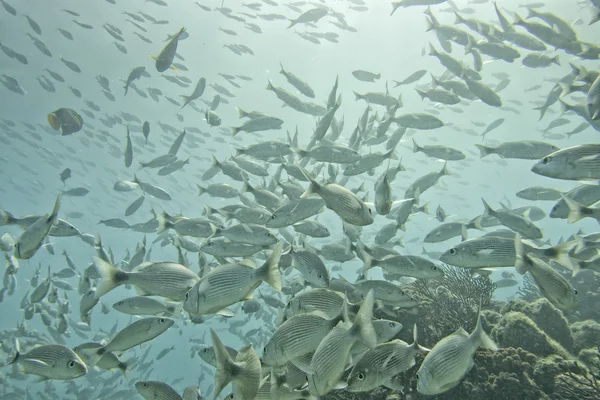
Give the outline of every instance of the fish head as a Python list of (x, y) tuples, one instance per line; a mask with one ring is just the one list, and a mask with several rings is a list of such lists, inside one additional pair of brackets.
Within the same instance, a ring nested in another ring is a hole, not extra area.
[(208, 345), (201, 345), (198, 351), (199, 356), (202, 358), (203, 362), (204, 361), (210, 365), (215, 366), (216, 364), (216, 358), (215, 351), (213, 347)]
[(314, 269), (310, 274), (308, 278), (310, 285), (314, 288), (328, 288), (329, 286), (330, 277), (328, 275), (326, 270), (322, 271), (318, 269)]
[(400, 322), (395, 321), (391, 320), (376, 320), (372, 322), (377, 335), (377, 343), (386, 342), (396, 336), (396, 334), (402, 330), (403, 326)]
[(350, 392), (361, 392), (370, 390), (378, 386), (376, 369), (366, 363), (361, 363), (359, 362), (352, 370), (348, 378), (346, 390)]
[(288, 215), (287, 213), (279, 212), (275, 211), (277, 212), (272, 213), (266, 222), (265, 226), (268, 228), (279, 228), (287, 226)]
[(420, 394), (427, 395), (433, 395), (441, 393), (443, 390), (440, 389), (436, 383), (436, 381), (430, 371), (422, 366), (416, 375), (418, 381), (417, 386), (417, 390)]
[(183, 307), (184, 310), (192, 315), (196, 315), (199, 307), (199, 284), (200, 283), (196, 284), (190, 289), (186, 292)]
[(430, 265), (432, 266), (426, 268), (426, 272), (427, 278), (432, 279), (436, 279), (443, 278), (445, 274), (444, 273), (443, 269), (436, 265)]
[(462, 243), (445, 251), (440, 257), (439, 260), (444, 263), (455, 266), (469, 267), (471, 265), (478, 265), (477, 261), (479, 257), (472, 247), (464, 244), (465, 242)]
[(262, 360), (264, 365), (276, 367), (277, 366), (283, 366), (288, 361), (284, 355), (283, 350), (278, 344), (275, 336), (273, 336), (266, 345), (263, 349)]
[(563, 176), (565, 172), (567, 172), (573, 168), (573, 166), (569, 164), (567, 157), (564, 157), (559, 154), (554, 153), (546, 156), (537, 162), (531, 169), (531, 171), (539, 175), (556, 178)]
[(54, 366), (54, 375), (55, 379), (73, 379), (85, 375), (87, 372), (87, 367), (85, 363), (74, 352), (73, 355), (60, 359)]

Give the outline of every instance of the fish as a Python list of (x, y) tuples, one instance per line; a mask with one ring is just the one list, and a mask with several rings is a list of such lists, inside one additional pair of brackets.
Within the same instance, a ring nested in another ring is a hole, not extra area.
[(346, 363), (353, 345), (359, 341), (369, 348), (374, 348), (376, 344), (376, 338), (372, 320), (372, 314), (375, 297), (372, 289), (367, 294), (352, 324), (348, 321), (342, 321), (328, 333), (319, 344), (313, 356), (309, 367), (308, 382), (309, 392), (314, 396), (322, 396), (328, 393), (336, 387), (340, 381), (345, 370)]
[(48, 344), (38, 346), (24, 353), (21, 352), (18, 340), (15, 340), (15, 354), (12, 359), (8, 364), (16, 364), (21, 367), (24, 373), (38, 375), (43, 380), (53, 379), (54, 380), (69, 380), (77, 378), (86, 374), (88, 370), (86, 365), (77, 354), (67, 347), (59, 344)]
[(380, 73), (376, 74), (368, 71), (362, 70), (356, 70), (352, 72), (352, 75), (358, 80), (366, 82), (374, 82), (382, 77)]
[(56, 131), (60, 131), (62, 136), (70, 135), (77, 132), (81, 130), (83, 126), (83, 118), (75, 111), (69, 108), (60, 108), (52, 112), (47, 115), (47, 119), (50, 126)]
[(555, 151), (541, 158), (530, 170), (539, 175), (556, 179), (569, 180), (575, 180), (596, 179), (600, 178), (600, 170), (597, 166), (596, 161), (598, 157), (600, 149), (600, 145), (592, 144), (584, 144), (570, 147)]
[(492, 351), (498, 351), (498, 347), (483, 329), (480, 315), (477, 316), (477, 324), (473, 332), (469, 334), (461, 327), (455, 332), (439, 341), (426, 356), (416, 375), (418, 380), (417, 391), (424, 395), (436, 395), (446, 392), (458, 384), (474, 365), (473, 357), (478, 347), (483, 347)]
[(578, 303), (577, 292), (565, 277), (552, 267), (542, 260), (525, 252), (525, 248), (518, 233), (514, 237), (515, 254), (516, 254), (514, 266), (517, 272), (522, 275), (529, 272), (533, 278), (543, 296), (547, 298), (550, 302), (560, 309), (565, 310), (569, 310), (575, 308)]
[(306, 96), (310, 98), (315, 98), (315, 94), (313, 89), (305, 82), (290, 72), (285, 70), (282, 64), (280, 63), (281, 68), (280, 73), (286, 77), (287, 81), (299, 91)]
[(202, 77), (198, 81), (191, 95), (188, 96), (182, 95), (181, 96), (184, 100), (183, 104), (181, 108), (182, 109), (188, 104), (192, 101), (197, 99), (201, 97), (203, 94), (205, 90), (206, 86), (206, 79)]
[(138, 320), (130, 324), (117, 333), (107, 344), (99, 348), (91, 355), (90, 360), (87, 365), (91, 367), (95, 366), (105, 353), (112, 352), (122, 352), (146, 342), (150, 341), (163, 333), (167, 330), (174, 324), (175, 320), (165, 317), (148, 317)]
[(374, 220), (372, 213), (372, 209), (368, 206), (356, 195), (342, 186), (335, 184), (329, 184), (323, 185), (314, 180), (307, 171), (303, 170), (305, 177), (310, 181), (310, 185), (303, 195), (304, 198), (313, 193), (317, 194), (324, 200), (327, 207), (335, 212), (344, 221), (357, 226), (364, 226), (372, 224)]
[(29, 259), (33, 257), (42, 246), (52, 227), (57, 223), (60, 206), (60, 195), (57, 197), (51, 214), (46, 214), (38, 218), (21, 233), (14, 246), (14, 255), (19, 259)]
[(180, 36), (187, 30), (183, 27), (174, 35), (167, 44), (161, 51), (158, 56), (150, 56), (156, 61), (155, 64), (156, 70), (159, 72), (164, 72), (169, 68), (177, 72), (176, 68), (172, 66), (173, 61), (175, 57), (177, 51), (178, 43)]
[(182, 400), (182, 398), (172, 387), (165, 383), (157, 381), (138, 381), (134, 385), (139, 394), (145, 399), (150, 400), (158, 399), (171, 400)]
[(288, 29), (298, 24), (316, 23), (322, 18), (328, 14), (328, 10), (324, 8), (313, 8), (303, 13), (294, 20), (290, 20), (290, 24), (288, 27)]
[(217, 365), (215, 376), (214, 393), (215, 399), (228, 383), (232, 382), (235, 399), (253, 400), (257, 395), (262, 377), (261, 364), (260, 360), (252, 346), (248, 346), (241, 348), (238, 352), (235, 360), (233, 360), (223, 345), (216, 333), (211, 328), (211, 336), (216, 358)]
[(413, 331), (414, 338), (412, 344), (408, 344), (402, 340), (396, 339), (389, 342), (378, 344), (375, 348), (367, 350), (363, 356), (353, 367), (348, 377), (346, 390), (350, 392), (363, 392), (372, 390), (382, 385), (386, 386), (388, 382), (393, 377), (415, 365), (415, 357), (418, 352), (429, 352), (430, 350), (418, 344), (417, 333), (417, 328), (415, 324)]
[(125, 95), (127, 95), (128, 89), (133, 82), (134, 81), (139, 79), (147, 73), (144, 66), (140, 66), (133, 69), (128, 76), (124, 87), (125, 93)]
[(283, 243), (279, 242), (272, 251), (268, 260), (260, 267), (256, 269), (243, 263), (223, 265), (207, 273), (185, 293), (184, 310), (194, 315), (203, 315), (215, 313), (228, 313), (225, 309), (236, 302), (252, 298), (253, 292), (264, 280), (277, 291), (281, 291), (281, 278), (278, 266)]
[(149, 262), (138, 265), (130, 272), (123, 271), (116, 268), (106, 261), (98, 257), (93, 257), (94, 265), (100, 278), (96, 288), (96, 296), (99, 298), (119, 286), (125, 284), (134, 285), (141, 294), (162, 296), (175, 301), (183, 301), (188, 290), (196, 284), (200, 279), (197, 275), (182, 265), (176, 263), (164, 262), (153, 263)]

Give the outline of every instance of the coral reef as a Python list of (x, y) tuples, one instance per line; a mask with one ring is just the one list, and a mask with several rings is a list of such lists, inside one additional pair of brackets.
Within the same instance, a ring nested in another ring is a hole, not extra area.
[(570, 357), (569, 353), (557, 342), (550, 337), (536, 325), (534, 321), (525, 314), (520, 312), (510, 311), (501, 319), (491, 332), (491, 336), (500, 347), (507, 347), (522, 348), (534, 354), (545, 357), (554, 354), (558, 354), (566, 358)]
[(445, 273), (444, 278), (433, 280), (419, 280), (407, 286), (407, 290), (419, 301), (419, 313), (417, 321), (418, 327), (423, 329), (422, 342), (431, 345), (455, 331), (460, 327), (467, 329), (474, 327), (476, 319), (478, 308), (486, 306), (490, 303), (494, 288), (493, 283), (488, 276), (473, 276), (468, 270), (444, 265), (442, 267)]

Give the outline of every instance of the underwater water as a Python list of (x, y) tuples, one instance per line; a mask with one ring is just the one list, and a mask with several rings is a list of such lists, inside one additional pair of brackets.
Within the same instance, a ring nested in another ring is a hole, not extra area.
[(450, 0), (223, 0), (135, 0), (53, 1), (0, 0), (0, 248), (7, 260), (0, 297), (1, 399), (196, 399), (200, 398), (273, 399), (327, 398), (336, 399), (600, 399), (600, 274), (599, 246), (600, 148), (595, 139), (600, 129), (599, 29), (600, 1)]

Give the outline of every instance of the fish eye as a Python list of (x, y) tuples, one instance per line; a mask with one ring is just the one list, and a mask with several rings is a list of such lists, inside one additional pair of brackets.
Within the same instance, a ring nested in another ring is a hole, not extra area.
[(291, 302), (288, 302), (286, 306), (287, 308), (291, 308)]
[(318, 274), (317, 276), (320, 280), (321, 278), (322, 280), (323, 276), (322, 274)]
[(263, 349), (263, 355), (267, 353), (267, 348), (266, 345)]
[(395, 324), (394, 322), (389, 322), (389, 326), (393, 328)]
[(166, 321), (166, 319), (164, 318), (160, 318), (159, 321), (159, 323), (165, 323)]
[(578, 293), (579, 292), (575, 289), (573, 289), (573, 292), (576, 296)]
[(418, 373), (415, 375), (418, 380), (419, 378), (419, 374)]
[(76, 365), (75, 361), (69, 361), (67, 365), (70, 369), (71, 368), (75, 367), (75, 363)]
[(189, 291), (185, 293), (185, 299), (188, 300), (189, 298)]
[(365, 377), (363, 373), (358, 373), (357, 378), (360, 380), (364, 380)]
[(143, 385), (145, 388), (149, 387), (149, 386), (148, 382), (144, 382)]
[(372, 215), (372, 211), (371, 208), (368, 208), (369, 214)]
[(117, 304), (120, 306), (122, 306), (124, 303), (124, 301), (119, 301)]
[(275, 219), (275, 215), (274, 214), (270, 216), (271, 221), (272, 220)]
[(437, 271), (438, 268), (436, 266), (432, 266), (432, 270), (435, 271)]
[(451, 248), (449, 251), (449, 254), (452, 255), (456, 255), (457, 252), (455, 248)]
[(546, 156), (548, 157), (544, 157), (541, 162), (543, 163), (541, 164), (548, 164), (552, 159), (553, 158)]

